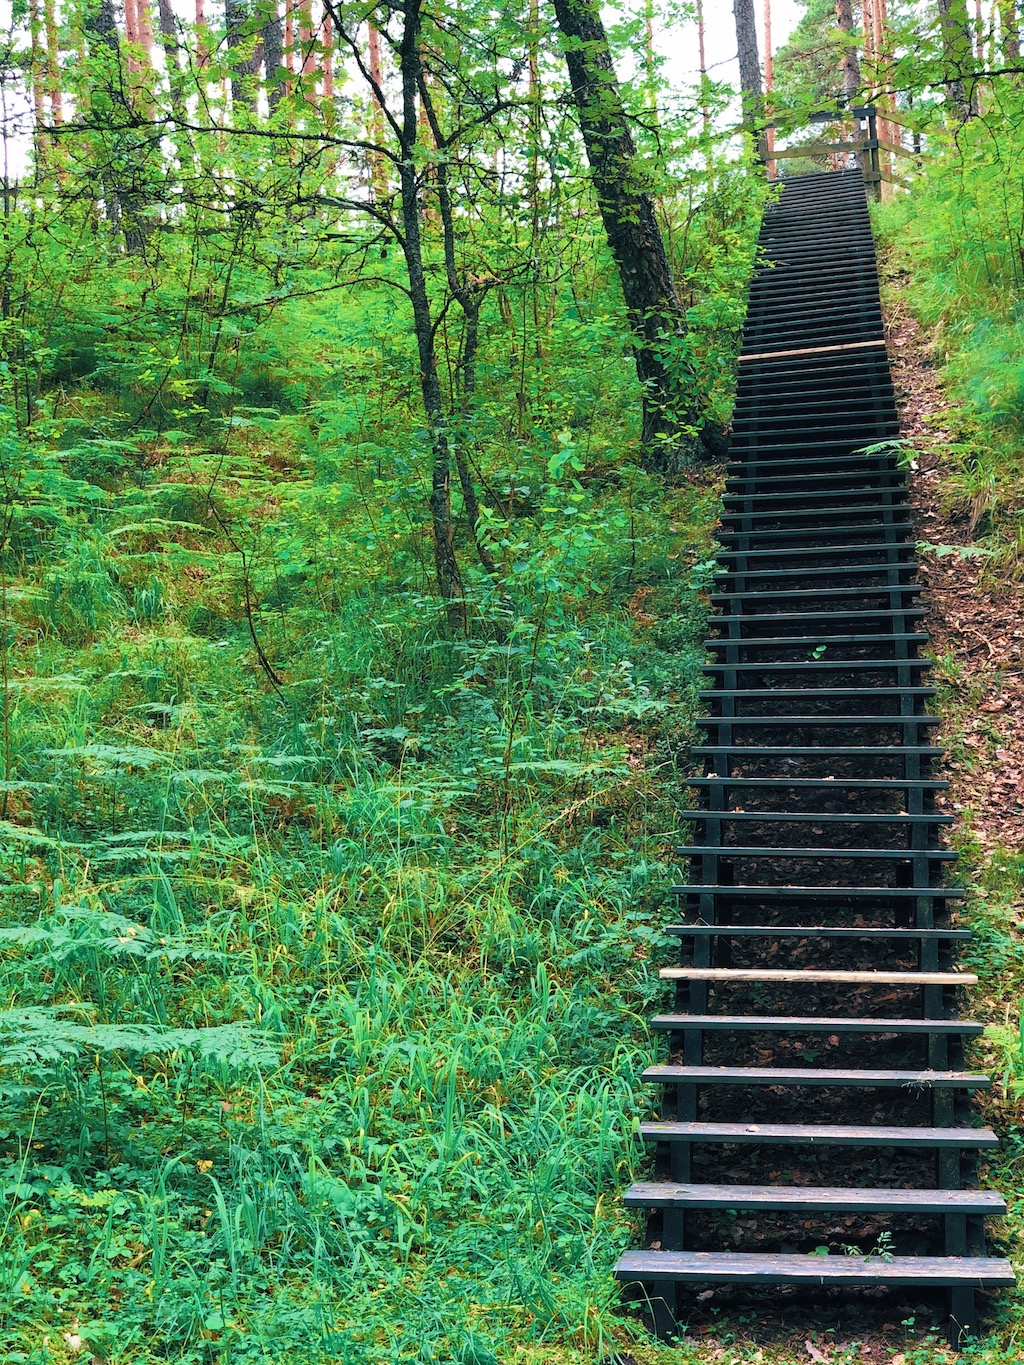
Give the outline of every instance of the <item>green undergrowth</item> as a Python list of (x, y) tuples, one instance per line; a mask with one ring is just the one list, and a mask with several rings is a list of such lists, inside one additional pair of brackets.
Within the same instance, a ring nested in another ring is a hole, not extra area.
[(875, 215), (892, 266), (904, 275), (896, 284), (902, 303), (924, 326), (951, 405), (931, 419), (935, 436), (927, 444), (941, 455), (941, 504), (993, 581), (1019, 577), (1024, 551), (1024, 247), (1022, 154), (1024, 150), (1021, 91), (1010, 82), (993, 90), (987, 115), (958, 129), (954, 139), (932, 130), (930, 157), (923, 162), (912, 193), (897, 195)]
[[(480, 1362), (549, 1344), (589, 1353), (625, 1335), (609, 1267), (632, 1233), (615, 1194), (642, 1156), (634, 1124), (651, 1102), (636, 1080), (651, 1046), (641, 1020), (655, 996), (660, 894), (668, 881), (678, 758), (695, 710), (712, 495), (688, 484), (668, 501), (641, 480), (634, 489), (632, 525), (561, 549), (588, 559), (585, 578), (558, 582), (558, 556), (544, 554), (544, 611), (481, 595), (467, 639), (449, 640), (432, 598), (372, 582), (330, 605), (299, 589), (268, 635), (283, 681), (275, 690), (257, 667), (246, 622), (230, 618), (214, 537), (156, 574), (155, 530), (113, 503), (95, 559), (84, 536), (72, 567), (41, 564), (6, 585), (18, 633), (8, 650), (6, 772), (2, 795), (0, 1082), (2, 1336), (10, 1361), (60, 1358), (68, 1334), (103, 1360), (459, 1360)], [(546, 490), (551, 517), (576, 507), (579, 522), (627, 515), (571, 483)]]
[[(920, 443), (938, 455), (938, 500), (955, 544), (927, 547), (932, 553), (956, 555), (978, 561), (982, 589), (1015, 592), (1024, 548), (1024, 378), (1020, 202), (1019, 119), (1008, 119), (997, 127), (995, 118), (960, 129), (956, 145), (925, 163), (912, 194), (897, 197), (880, 211), (877, 220), (894, 274), (890, 282), (894, 301), (922, 323), (949, 405), (924, 418), (934, 432)], [(1008, 1218), (989, 1227), (994, 1251), (1015, 1260), (1024, 1230), (1024, 946), (1019, 912), (1024, 894), (1024, 851), (972, 806), (969, 792), (1019, 757), (1014, 740), (1004, 737), (1001, 715), (982, 709), (987, 697), (998, 696), (1009, 678), (998, 664), (974, 671), (952, 653), (937, 659), (938, 696), (934, 707), (944, 718), (943, 739), (959, 768), (968, 775), (953, 841), (961, 856), (956, 876), (968, 893), (957, 916), (975, 935), (958, 960), (979, 979), (971, 993), (970, 1014), (988, 1024), (983, 1039), (970, 1050), (969, 1063), (992, 1074), (994, 1088), (980, 1102), (980, 1118), (998, 1131), (1002, 1145), (982, 1167), (982, 1181), (1004, 1192)], [(994, 1297), (986, 1320), (991, 1334), (971, 1347), (967, 1357), (995, 1363), (1020, 1359), (1024, 1308), (1019, 1292)], [(1019, 91), (1005, 90), (1000, 99), (1019, 103)]]
[[(353, 1362), (589, 1359), (647, 1339), (638, 1319), (625, 1316), (610, 1268), (637, 1232), (616, 1196), (646, 1158), (635, 1127), (654, 1099), (637, 1081), (651, 1051), (644, 1018), (660, 994), (657, 969), (680, 789), (697, 703), (718, 488), (705, 472), (670, 489), (636, 465), (636, 385), (614, 282), (592, 251), (524, 344), (495, 308), (483, 335), (472, 453), (495, 575), (478, 568), (460, 501), (455, 535), (469, 609), (465, 628), (447, 618), (432, 590), (428, 442), (421, 424), (409, 327), (387, 290), (332, 295), (232, 325), (216, 376), (197, 368), (168, 331), (195, 266), (169, 242), (156, 265), (86, 263), (81, 293), (46, 292), (79, 258), (41, 257), (26, 364), (4, 373), (0, 676), (0, 1359), (13, 1362)], [(734, 346), (757, 211), (741, 205), (738, 224), (709, 242), (725, 273), (694, 286), (691, 318), (721, 384)]]

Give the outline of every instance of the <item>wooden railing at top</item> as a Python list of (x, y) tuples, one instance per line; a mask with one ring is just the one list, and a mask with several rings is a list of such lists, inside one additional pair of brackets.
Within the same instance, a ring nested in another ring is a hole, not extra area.
[[(894, 155), (916, 158), (920, 153), (878, 136), (878, 112), (876, 106), (855, 106), (848, 109), (811, 114), (809, 122), (834, 122), (851, 117), (867, 121), (867, 132), (865, 137), (831, 142), (818, 142), (792, 148), (775, 148), (772, 154), (774, 161), (788, 158), (821, 156), (836, 152), (853, 152), (861, 159), (865, 180), (876, 196), (880, 194), (882, 182), (901, 185), (905, 182), (882, 165), (880, 150)], [(886, 110), (885, 117), (888, 122), (913, 129), (913, 125), (894, 117)]]

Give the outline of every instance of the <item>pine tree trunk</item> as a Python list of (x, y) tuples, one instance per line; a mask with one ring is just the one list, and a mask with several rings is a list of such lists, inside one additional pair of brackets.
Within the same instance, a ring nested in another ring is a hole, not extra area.
[(758, 156), (761, 161), (767, 161), (763, 130), (764, 103), (754, 5), (754, 0), (734, 0), (733, 4), (740, 78), (743, 120), (754, 138)]
[(50, 141), (46, 130), (45, 87), (46, 59), (43, 35), (43, 24), (39, 0), (29, 0), (29, 23), (31, 47), (29, 56), (30, 68), (30, 81), (33, 115), (36, 179), (41, 180), (46, 172)]
[[(368, 23), (368, 52), (369, 70), (374, 89), (371, 95), (369, 127), (369, 140), (378, 146), (383, 144), (385, 133), (382, 107), (375, 90), (383, 88), (383, 74), (381, 57), (380, 34), (373, 24)], [(372, 150), (369, 154), (370, 164), (370, 181), (375, 201), (382, 199), (388, 194), (388, 174), (386, 158), (378, 152)]]
[(58, 29), (56, 19), (54, 0), (44, 0), (44, 25), (46, 36), (46, 84), (52, 121), (56, 124), (63, 123), (63, 108), (61, 74)]
[(948, 99), (958, 119), (963, 122), (978, 114), (973, 45), (966, 0), (938, 0), (939, 21), (945, 68), (945, 82)]
[(777, 168), (774, 158), (775, 130), (771, 121), (774, 117), (774, 110), (772, 106), (771, 97), (774, 90), (774, 57), (772, 45), (772, 33), (771, 0), (764, 0), (763, 16), (764, 24), (764, 78), (766, 101), (765, 149), (767, 158), (767, 166), (769, 178), (775, 179)]
[(854, 25), (852, 0), (836, 0), (835, 5), (836, 21), (843, 38), (842, 73), (843, 87), (848, 103), (855, 99), (860, 86), (860, 70), (856, 44), (854, 37)]
[(634, 341), (637, 374), (643, 390), (642, 442), (646, 467), (664, 474), (674, 474), (690, 462), (696, 452), (696, 440), (685, 431), (695, 425), (694, 371), (679, 355), (687, 331), (651, 195), (644, 187), (637, 154), (623, 104), (597, 0), (554, 0), (554, 8), (604, 229), (618, 269)]
[(305, 0), (304, 7), (299, 10), (298, 34), (300, 51), (300, 88), (305, 100), (315, 103), (316, 93), (316, 63), (313, 51), (313, 32), (308, 0)]
[(1020, 31), (1016, 0), (998, 0), (998, 4), (1002, 55), (1005, 65), (1012, 67), (1019, 67), (1021, 54), (1020, 39)]
[(334, 42), (333, 23), (331, 14), (325, 10), (322, 26), (322, 45), (323, 49), (322, 66), (322, 95), (325, 108), (325, 113), (333, 117), (334, 82), (333, 75)]

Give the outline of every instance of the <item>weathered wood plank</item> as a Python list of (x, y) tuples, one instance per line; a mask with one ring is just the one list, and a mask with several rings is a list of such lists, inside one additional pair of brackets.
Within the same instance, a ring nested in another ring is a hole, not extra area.
[(990, 1257), (906, 1257), (826, 1256), (777, 1254), (638, 1251), (623, 1254), (614, 1270), (618, 1279), (646, 1281), (653, 1280), (697, 1281), (703, 1283), (799, 1283), (825, 1285), (886, 1284), (942, 1287), (964, 1283), (981, 1289), (1013, 1285), (1017, 1281), (1009, 1261)]
[(837, 1187), (788, 1187), (782, 1186), (681, 1184), (668, 1181), (634, 1182), (624, 1193), (623, 1200), (628, 1207), (688, 1207), (708, 1209), (756, 1209), (776, 1211), (815, 1211), (870, 1212), (1002, 1214), (1006, 1207), (1004, 1198), (995, 1191), (958, 1191), (927, 1189), (868, 1189)]
[(880, 1147), (884, 1146), (959, 1149), (987, 1149), (999, 1146), (996, 1134), (989, 1129), (879, 1126), (650, 1121), (640, 1125), (641, 1137), (650, 1141), (726, 1142), (779, 1145)]
[(642, 1080), (659, 1083), (752, 1085), (819, 1086), (834, 1087), (984, 1089), (992, 1085), (988, 1075), (950, 1071), (928, 1070), (844, 1070), (825, 1068), (694, 1066), (668, 1064), (649, 1066), (642, 1074)]

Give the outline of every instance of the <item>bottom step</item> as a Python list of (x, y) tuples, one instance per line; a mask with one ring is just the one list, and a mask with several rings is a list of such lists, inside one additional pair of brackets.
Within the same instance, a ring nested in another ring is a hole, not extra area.
[(1016, 1278), (1008, 1260), (986, 1257), (925, 1257), (825, 1256), (788, 1254), (718, 1253), (650, 1251), (632, 1251), (621, 1256), (614, 1271), (617, 1279), (642, 1282), (661, 1281), (737, 1284), (863, 1285), (868, 1284), (931, 1286), (939, 1287), (958, 1286), (980, 1289), (1015, 1285)]

